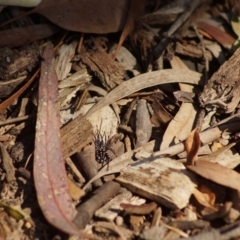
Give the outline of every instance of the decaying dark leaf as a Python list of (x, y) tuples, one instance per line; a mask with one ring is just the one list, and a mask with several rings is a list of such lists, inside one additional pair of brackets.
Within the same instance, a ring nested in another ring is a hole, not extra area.
[(44, 0), (32, 11), (41, 14), (57, 25), (63, 28), (71, 31), (75, 31), (87, 33), (97, 33), (101, 34), (113, 32), (117, 32), (123, 29), (124, 24), (125, 25), (131, 1), (127, 0), (114, 1), (110, 0), (94, 0), (82, 1), (76, 0), (72, 1), (66, 0), (54, 0), (50, 1)]
[(12, 28), (0, 31), (0, 47), (16, 47), (25, 45), (38, 40), (46, 38), (51, 36), (59, 30), (59, 28), (58, 27), (53, 25), (54, 24), (32, 24), (34, 25), (30, 25), (16, 28)]

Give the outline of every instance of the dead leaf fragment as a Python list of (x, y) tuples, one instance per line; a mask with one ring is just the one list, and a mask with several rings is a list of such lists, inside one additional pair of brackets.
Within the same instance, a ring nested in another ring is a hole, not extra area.
[(187, 139), (186, 138), (185, 147), (187, 154), (187, 165), (194, 165), (194, 164), (197, 160), (198, 156), (198, 152), (201, 144), (200, 137), (198, 132), (195, 128), (189, 135)]
[(240, 190), (240, 186), (239, 184), (240, 180), (240, 176), (237, 172), (233, 170), (215, 163), (210, 162), (202, 160), (198, 160), (195, 164), (195, 165), (190, 166), (186, 166), (187, 168), (188, 169), (203, 177), (221, 185), (238, 190), (239, 192)]
[(210, 200), (206, 198), (208, 197), (203, 193), (197, 189), (195, 189), (193, 194), (198, 202), (203, 206), (211, 209), (214, 211), (217, 211), (216, 207), (215, 209), (214, 206), (208, 201)]
[(200, 79), (202, 74), (189, 70), (177, 70), (167, 69), (165, 70), (161, 70), (150, 72), (143, 74), (137, 76), (129, 80), (124, 82), (115, 88), (110, 92), (102, 99), (87, 112), (86, 116), (87, 116), (107, 105), (111, 104), (116, 101), (125, 97), (137, 91), (141, 90), (145, 88), (154, 86), (162, 84), (177, 82), (183, 82), (193, 84), (199, 84)]
[(218, 42), (222, 45), (227, 48), (231, 48), (231, 47), (235, 41), (235, 40), (232, 36), (216, 27), (205, 22), (198, 22), (198, 28), (204, 31), (208, 34)]

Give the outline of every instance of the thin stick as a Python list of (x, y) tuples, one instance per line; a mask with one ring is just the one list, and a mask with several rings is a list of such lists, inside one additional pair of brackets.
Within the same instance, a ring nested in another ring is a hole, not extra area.
[(34, 114), (30, 114), (32, 115), (27, 115), (19, 117), (8, 119), (4, 121), (0, 121), (0, 126), (3, 126), (16, 123), (20, 122), (25, 121), (34, 117), (36, 117), (36, 115)]

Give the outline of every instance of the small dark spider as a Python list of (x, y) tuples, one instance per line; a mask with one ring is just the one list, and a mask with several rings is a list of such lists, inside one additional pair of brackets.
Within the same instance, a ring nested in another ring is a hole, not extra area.
[(110, 143), (110, 139), (107, 139), (106, 133), (102, 134), (101, 134), (98, 130), (96, 134), (94, 134), (95, 152), (96, 160), (97, 162), (102, 164), (102, 167), (104, 163), (108, 164), (111, 160), (108, 154), (107, 153), (108, 150), (113, 151), (111, 152), (115, 153), (113, 149), (111, 148)]

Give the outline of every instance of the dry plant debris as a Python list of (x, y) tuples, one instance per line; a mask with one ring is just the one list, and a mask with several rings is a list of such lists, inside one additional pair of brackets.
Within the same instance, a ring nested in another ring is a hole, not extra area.
[(90, 1), (79, 0), (39, 1), (29, 9), (12, 5), (9, 0), (9, 6), (0, 7), (0, 239), (142, 239), (240, 239), (240, 160), (239, 149), (240, 116), (239, 112), (240, 92), (240, 19), (239, 2), (235, 0), (216, 1), (194, 0), (174, 1), (169, 4), (165, 1), (152, 0)]

